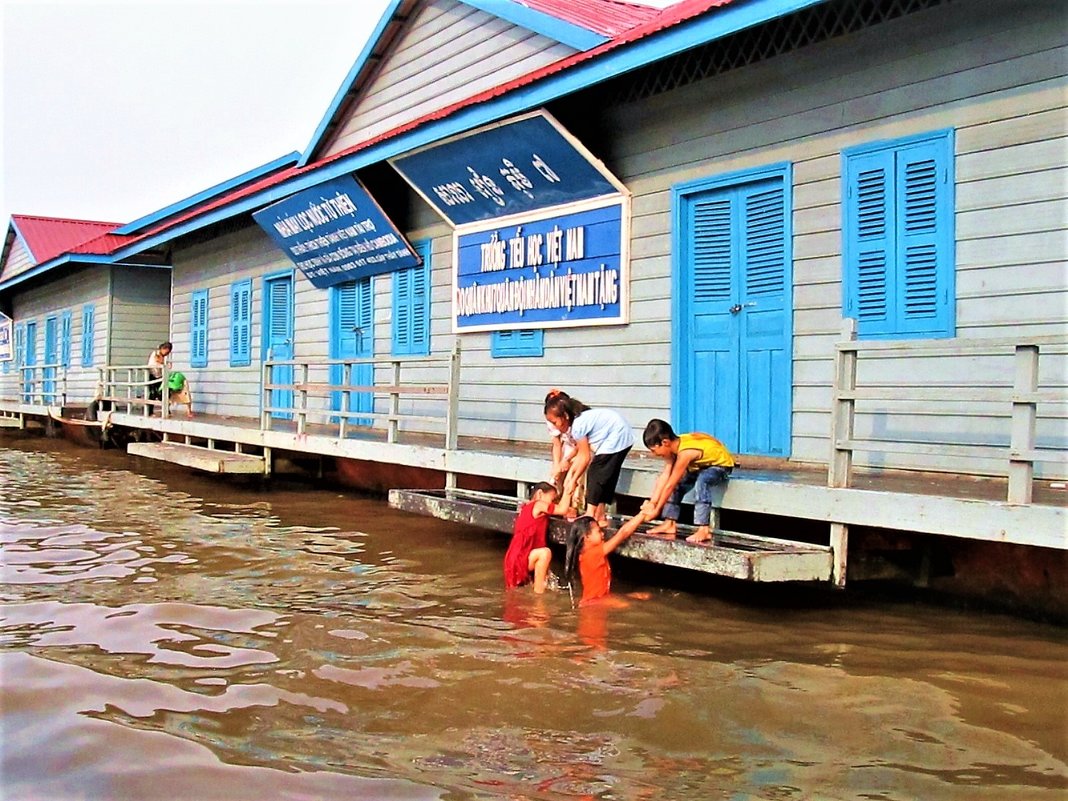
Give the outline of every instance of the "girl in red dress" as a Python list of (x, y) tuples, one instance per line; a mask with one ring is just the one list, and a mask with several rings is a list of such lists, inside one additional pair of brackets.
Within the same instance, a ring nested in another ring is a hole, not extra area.
[(556, 487), (546, 482), (540, 482), (533, 490), (530, 501), (522, 507), (516, 518), (513, 535), (504, 559), (504, 572), (506, 588), (511, 588), (523, 585), (533, 580), (534, 593), (543, 593), (546, 588), (551, 552), (547, 545), (547, 531), (550, 515), (566, 515), (573, 510), (555, 503), (557, 496)]

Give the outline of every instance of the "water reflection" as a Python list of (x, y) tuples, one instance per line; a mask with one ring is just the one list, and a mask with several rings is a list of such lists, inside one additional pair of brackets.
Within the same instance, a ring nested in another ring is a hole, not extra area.
[(1011, 619), (916, 607), (735, 604), (724, 596), (651, 588), (650, 600), (624, 600), (627, 583), (617, 579), (621, 602), (574, 609), (565, 591), (539, 595), (501, 590), (500, 564), (507, 538), (393, 512), (377, 501), (292, 485), (265, 490), (142, 465), (137, 475), (121, 455), (70, 450), (59, 443), (15, 440), (0, 450), (0, 593), (0, 668), (3, 678), (4, 798), (74, 798), (673, 799), (738, 798), (787, 799), (1060, 799), (1068, 787), (1065, 663), (1068, 652), (1061, 630)]

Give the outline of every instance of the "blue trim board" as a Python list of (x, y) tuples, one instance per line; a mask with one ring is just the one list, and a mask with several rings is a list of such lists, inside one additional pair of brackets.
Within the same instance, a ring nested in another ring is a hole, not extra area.
[(392, 0), (380, 18), (375, 28), (346, 76), (313, 134), (312, 138), (297, 163), (298, 168), (306, 166), (319, 144), (325, 132), (377, 47), (380, 39), (388, 26), (394, 21), (393, 17), (403, 0)]
[(470, 6), (583, 52), (607, 42), (609, 38), (594, 31), (522, 5), (512, 0), (458, 0), (464, 4)]
[(127, 235), (133, 234), (151, 225), (207, 200), (216, 195), (224, 194), (242, 185), (261, 178), (280, 169), (295, 165), (300, 158), (300, 153), (295, 151), (195, 194), (127, 224), (113, 231), (114, 234)]
[(525, 87), (461, 110), (443, 119), (331, 162), (320, 169), (176, 227), (144, 241), (116, 251), (111, 258), (118, 260), (237, 215), (254, 210), (306, 188), (433, 143), (541, 106), (548, 102), (605, 80), (617, 74), (637, 68), (713, 40), (825, 1), (821, 0), (756, 0), (718, 10), (715, 14), (684, 23)]

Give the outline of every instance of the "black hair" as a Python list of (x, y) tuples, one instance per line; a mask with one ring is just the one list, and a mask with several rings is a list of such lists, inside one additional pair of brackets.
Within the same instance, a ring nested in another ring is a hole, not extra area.
[(573, 582), (574, 575), (577, 569), (579, 555), (583, 548), (584, 540), (595, 521), (594, 517), (587, 515), (578, 518), (571, 523), (565, 539), (566, 546), (564, 564), (564, 581), (570, 587)]
[(569, 425), (583, 412), (591, 409), (587, 405), (559, 390), (552, 390), (546, 397), (543, 410), (546, 415), (551, 411), (568, 421)]
[(554, 496), (558, 495), (558, 491), (555, 485), (545, 481), (541, 481), (534, 485), (530, 492), (529, 497), (533, 497), (537, 492), (551, 492)]
[(674, 440), (678, 438), (671, 425), (667, 422), (663, 420), (654, 418), (649, 421), (643, 433), (643, 441), (646, 447), (650, 449), (660, 444), (664, 440)]
[(159, 345), (158, 350), (161, 350), (165, 348), (169, 349), (173, 352), (173, 344), (169, 341), (165, 341)]

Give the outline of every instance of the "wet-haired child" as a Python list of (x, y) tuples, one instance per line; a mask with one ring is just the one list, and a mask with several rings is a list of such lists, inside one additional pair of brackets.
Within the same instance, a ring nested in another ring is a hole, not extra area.
[(543, 593), (546, 588), (551, 552), (547, 545), (547, 532), (550, 515), (565, 515), (571, 512), (570, 508), (556, 504), (557, 492), (554, 486), (546, 482), (540, 482), (533, 488), (530, 500), (522, 506), (515, 521), (513, 535), (504, 558), (504, 573), (506, 588), (514, 588), (533, 581), (534, 593)]
[(676, 435), (669, 423), (659, 419), (651, 419), (643, 434), (643, 442), (651, 452), (665, 460), (666, 464), (656, 482), (652, 497), (643, 503), (642, 510), (651, 520), (663, 509), (663, 521), (646, 533), (675, 538), (682, 497), (692, 488), (696, 490), (694, 524), (697, 530), (686, 540), (695, 543), (711, 541), (711, 492), (713, 487), (727, 481), (735, 464), (733, 457), (720, 441), (706, 433), (698, 432)]
[(593, 516), (584, 516), (577, 519), (570, 526), (566, 541), (564, 580), (571, 587), (576, 573), (578, 573), (582, 586), (581, 602), (585, 603), (607, 596), (610, 590), (611, 572), (607, 556), (632, 535), (646, 518), (645, 512), (640, 512), (621, 526), (608, 540), (604, 539), (604, 530)]

